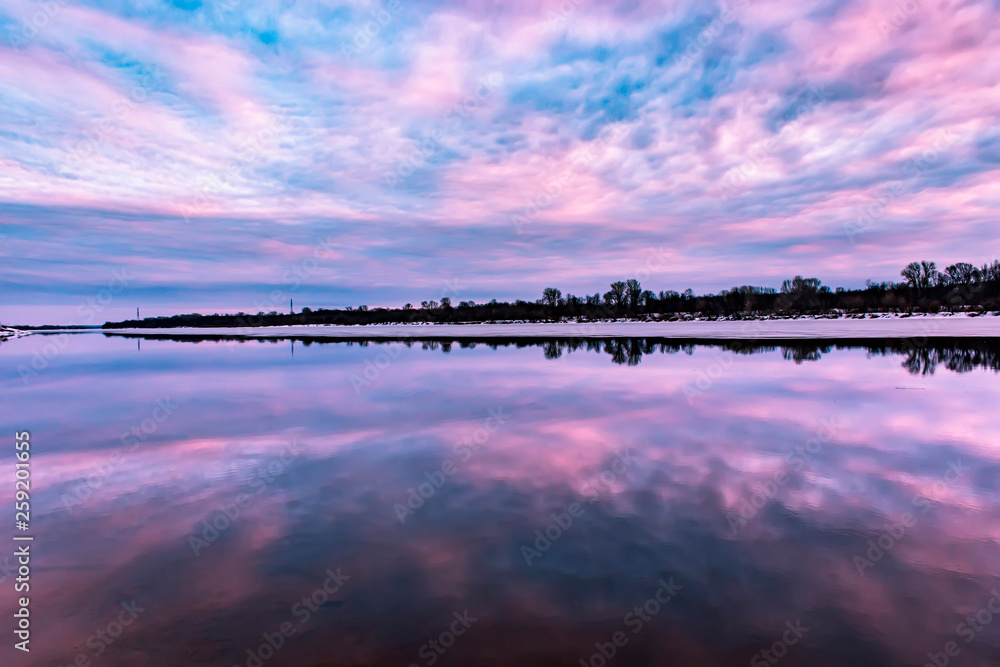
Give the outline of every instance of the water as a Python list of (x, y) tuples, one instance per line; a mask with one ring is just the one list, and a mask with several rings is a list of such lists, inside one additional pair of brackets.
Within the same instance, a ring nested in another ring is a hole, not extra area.
[[(1000, 586), (1000, 389), (995, 341), (945, 342), (918, 349), (801, 344), (786, 349), (622, 341), (571, 351), (564, 340), (501, 346), (316, 344), (255, 342), (141, 340), (90, 335), (24, 338), (0, 344), (5, 439), (0, 500), (12, 507), (14, 430), (32, 432), (32, 665), (162, 665), (745, 665), (997, 665), (1000, 655)], [(12, 577), (4, 573), (4, 618), (13, 612)]]

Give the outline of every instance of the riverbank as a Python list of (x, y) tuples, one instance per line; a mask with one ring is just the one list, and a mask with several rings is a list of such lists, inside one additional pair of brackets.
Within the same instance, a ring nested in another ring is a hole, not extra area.
[(1000, 317), (992, 314), (980, 316), (940, 314), (936, 315), (882, 316), (866, 318), (803, 317), (794, 319), (720, 320), (560, 322), (541, 323), (521, 322), (458, 324), (400, 324), (344, 326), (340, 325), (299, 325), (264, 327), (220, 328), (195, 327), (151, 329), (103, 329), (103, 334), (155, 337), (298, 338), (365, 339), (436, 339), (535, 338), (673, 338), (696, 339), (876, 339), (934, 337), (1000, 337)]
[(0, 326), (0, 341), (27, 335), (29, 334), (29, 332), (21, 330), (4, 327)]

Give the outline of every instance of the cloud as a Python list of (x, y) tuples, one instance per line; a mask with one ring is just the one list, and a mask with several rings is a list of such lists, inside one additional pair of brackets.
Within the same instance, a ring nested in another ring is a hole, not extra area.
[[(39, 14), (36, 3), (7, 0), (2, 7), (0, 75), (0, 203), (29, 210), (32, 221), (59, 222), (67, 237), (93, 238), (87, 251), (61, 246), (43, 271), (14, 265), (14, 273), (55, 279), (105, 253), (121, 259), (156, 235), (149, 225), (185, 217), (193, 222), (176, 240), (181, 276), (165, 270), (155, 278), (163, 288), (213, 279), (220, 264), (275, 261), (263, 239), (299, 227), (304, 237), (332, 224), (351, 223), (353, 245), (385, 283), (403, 289), (414, 276), (428, 276), (455, 247), (499, 263), (460, 262), (469, 284), (490, 285), (496, 270), (508, 270), (505, 298), (534, 296), (553, 257), (573, 246), (577, 277), (593, 291), (611, 276), (605, 266), (625, 266), (651, 244), (680, 243), (678, 264), (656, 289), (676, 278), (709, 290), (753, 279), (746, 266), (761, 263), (789, 273), (813, 270), (828, 282), (892, 278), (898, 264), (937, 242), (944, 262), (965, 259), (998, 238), (989, 223), (996, 203), (995, 122), (1000, 102), (990, 64), (997, 60), (1000, 36), (989, 30), (992, 3), (923, 2), (900, 23), (897, 8), (872, 1), (793, 3), (764, 0), (727, 3), (437, 3), (390, 0), (372, 3), (146, 2), (141, 13), (125, 3), (96, 7), (57, 3), (51, 16)], [(599, 156), (571, 172), (558, 199), (538, 215), (528, 238), (518, 234), (509, 221), (539, 196), (540, 184), (562, 176), (580, 152), (597, 147)], [(904, 181), (906, 193), (853, 245), (842, 228), (879, 189)], [(940, 131), (960, 137), (916, 177), (905, 173), (908, 162)], [(256, 223), (242, 247), (224, 243), (232, 220)], [(419, 257), (386, 235), (406, 224), (404, 238), (424, 248)], [(109, 236), (94, 212), (129, 221)], [(480, 96), (484, 76), (503, 82)], [(195, 241), (220, 251), (207, 259)], [(10, 280), (14, 300), (21, 280)], [(720, 245), (720, 233), (737, 232)]]

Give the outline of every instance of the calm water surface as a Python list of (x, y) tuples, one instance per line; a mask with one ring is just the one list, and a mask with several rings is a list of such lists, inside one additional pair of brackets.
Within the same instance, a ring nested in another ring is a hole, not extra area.
[[(330, 344), (250, 343), (142, 341), (89, 334), (63, 338), (33, 336), (1, 344), (4, 469), (13, 470), (14, 429), (31, 431), (33, 488), (32, 665), (159, 665), (753, 665), (1000, 665), (1000, 603), (1000, 377), (981, 354), (880, 355), (865, 349), (734, 351), (702, 346), (664, 350), (645, 342), (571, 352), (554, 343), (518, 347)], [(7, 569), (2, 597), (6, 619), (14, 607)], [(0, 499), (12, 508), (12, 474), (6, 474)]]

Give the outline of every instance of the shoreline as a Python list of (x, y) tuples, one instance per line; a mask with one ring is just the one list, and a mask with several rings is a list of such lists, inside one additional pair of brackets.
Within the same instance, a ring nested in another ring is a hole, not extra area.
[(0, 342), (10, 339), (18, 338), (23, 336), (30, 335), (31, 331), (29, 330), (24, 330), (6, 327), (0, 327)]
[(108, 336), (122, 336), (224, 338), (324, 338), (350, 340), (369, 339), (602, 338), (755, 339), (881, 339), (925, 337), (932, 338), (1000, 338), (1000, 317), (990, 314), (976, 317), (948, 315), (881, 316), (870, 318), (818, 317), (736, 320), (621, 321), (586, 322), (526, 322), (446, 324), (425, 323), (358, 325), (290, 325), (267, 327), (218, 327), (102, 329), (97, 331)]

